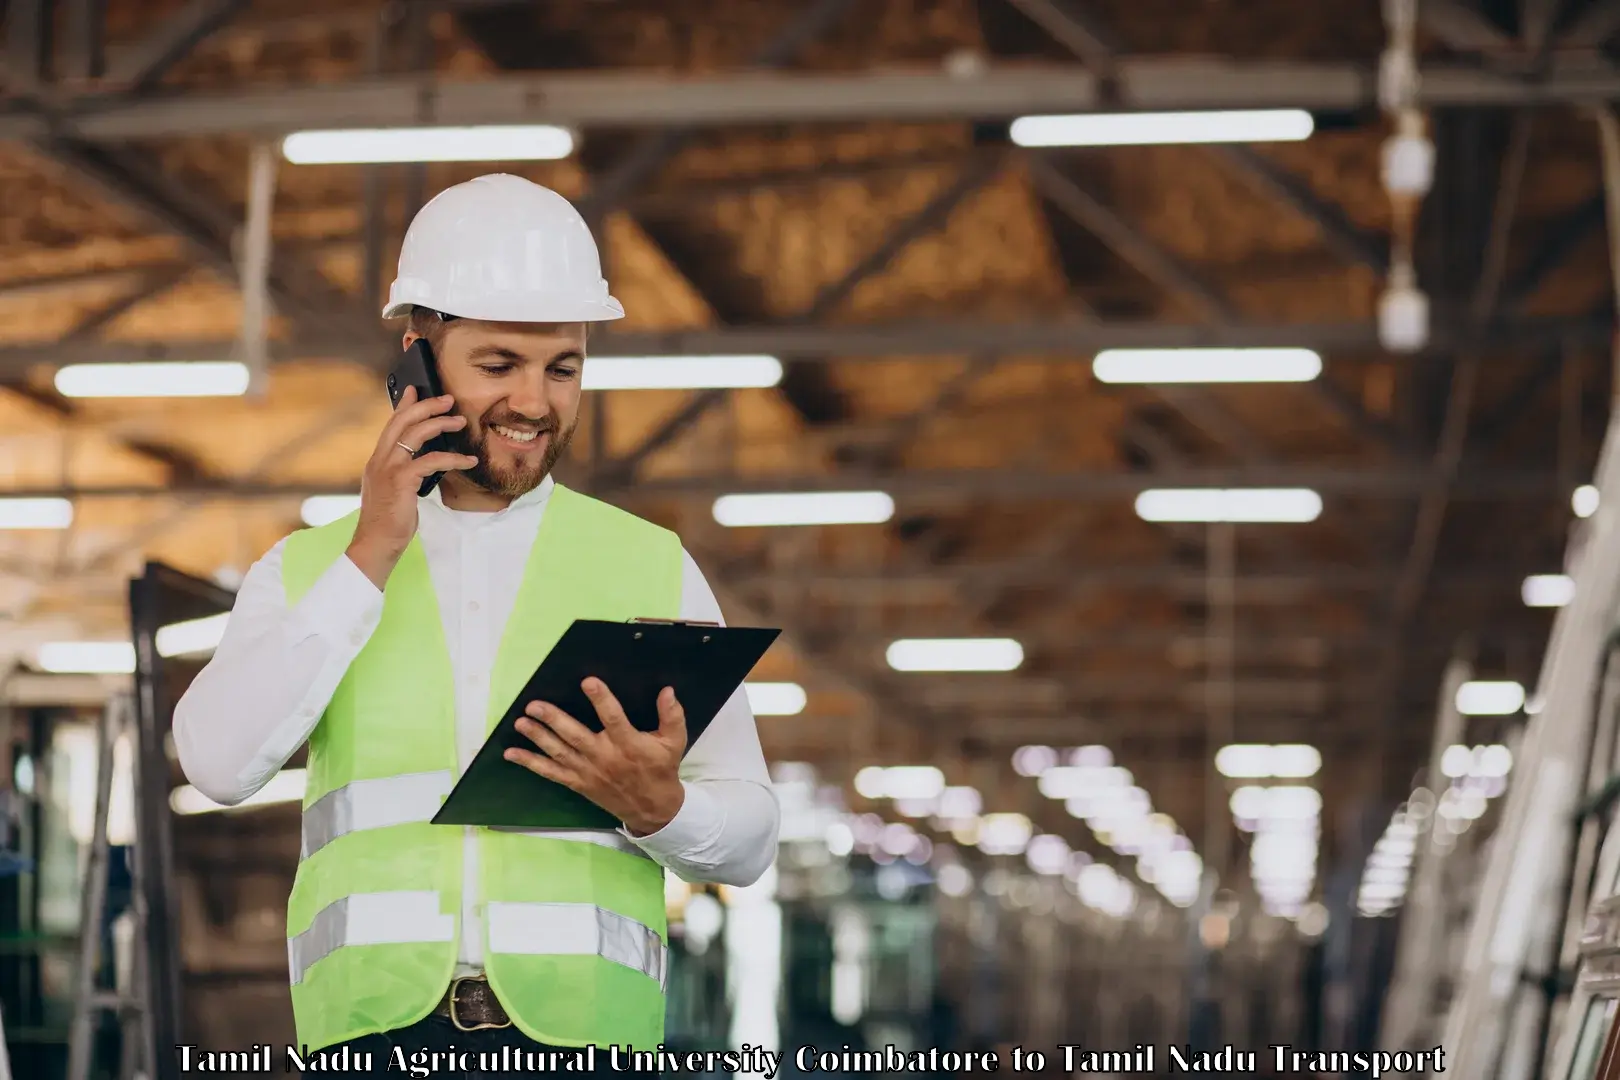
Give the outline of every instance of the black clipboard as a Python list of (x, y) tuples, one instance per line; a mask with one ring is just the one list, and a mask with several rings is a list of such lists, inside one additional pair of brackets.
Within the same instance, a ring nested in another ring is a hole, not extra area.
[(504, 758), (505, 751), (513, 747), (539, 752), (535, 744), (515, 728), (530, 701), (552, 703), (595, 732), (603, 728), (580, 684), (588, 677), (597, 676), (619, 700), (631, 724), (644, 732), (658, 729), (657, 696), (664, 686), (672, 686), (685, 711), (689, 750), (782, 631), (771, 628), (732, 627), (661, 620), (639, 620), (627, 623), (578, 619), (570, 625), (511, 704), (435, 816), (432, 824), (515, 828), (614, 829), (620, 821), (583, 796)]

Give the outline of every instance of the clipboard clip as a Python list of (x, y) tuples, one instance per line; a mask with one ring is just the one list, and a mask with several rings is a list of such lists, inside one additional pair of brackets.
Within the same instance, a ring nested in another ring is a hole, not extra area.
[(627, 621), (633, 624), (646, 624), (680, 626), (697, 626), (719, 628), (721, 624), (717, 621), (682, 620), (644, 617), (638, 617)]

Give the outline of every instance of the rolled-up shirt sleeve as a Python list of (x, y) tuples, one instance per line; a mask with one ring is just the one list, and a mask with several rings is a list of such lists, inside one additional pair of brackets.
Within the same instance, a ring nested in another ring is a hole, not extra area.
[(234, 806), (258, 791), (309, 737), (353, 659), (365, 645), (380, 621), (384, 594), (346, 557), (339, 557), (295, 605), (288, 605), (281, 570), (284, 540), (257, 562), (244, 577), (217, 651), (175, 706), (173, 732), (180, 765), (191, 784), (215, 802)]
[[(659, 831), (642, 837), (620, 830), (656, 861), (686, 881), (748, 886), (760, 878), (775, 859), (780, 825), (780, 812), (745, 689), (739, 687), (699, 738), (691, 746), (679, 769), (686, 798), (676, 816)], [(724, 623), (719, 605), (699, 566), (686, 554), (680, 619)]]

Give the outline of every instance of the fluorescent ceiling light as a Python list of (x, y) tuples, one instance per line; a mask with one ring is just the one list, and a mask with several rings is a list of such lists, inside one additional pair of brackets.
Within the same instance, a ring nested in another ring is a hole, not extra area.
[(1009, 639), (902, 639), (892, 642), (885, 653), (887, 661), (893, 670), (917, 672), (1009, 671), (1016, 669), (1023, 661), (1023, 649), (1017, 641)]
[(217, 803), (189, 784), (171, 791), (170, 806), (178, 814), (188, 815), (272, 804), (301, 801), (305, 795), (307, 784), (307, 770), (300, 768), (282, 770), (270, 778), (266, 784), (251, 796), (234, 806)]
[(282, 145), (283, 156), (292, 164), (413, 163), (443, 161), (487, 162), (493, 161), (557, 160), (568, 157), (574, 150), (573, 135), (566, 129), (549, 125), (522, 126), (437, 127), (306, 131), (287, 136)]
[(1247, 110), (1164, 113), (1128, 113), (1024, 116), (1013, 121), (1008, 134), (1014, 144), (1026, 147), (1149, 145), (1299, 141), (1308, 138), (1315, 128), (1311, 114), (1302, 110)]
[(0, 498), (0, 529), (22, 530), (33, 529), (66, 529), (71, 525), (74, 513), (71, 500), (57, 498)]
[(211, 652), (217, 648), (225, 630), (230, 613), (221, 613), (216, 615), (168, 625), (160, 628), (155, 637), (155, 644), (159, 655), (166, 658), (193, 655)]
[(1511, 715), (1519, 711), (1524, 703), (1524, 691), (1521, 684), (1514, 681), (1473, 681), (1465, 683), (1458, 689), (1455, 699), (1455, 705), (1459, 713), (1469, 716), (1486, 716)]
[[(69, 674), (130, 674), (136, 670), (136, 658), (133, 643), (118, 641), (67, 641), (41, 644), (37, 654), (37, 664), (45, 672)], [(227, 625), (229, 612), (167, 625), (157, 631), (155, 645), (160, 656), (166, 658), (206, 654), (216, 649)]]
[(1575, 585), (1571, 577), (1563, 574), (1530, 575), (1522, 582), (1521, 595), (1524, 604), (1529, 607), (1544, 608), (1561, 608), (1570, 603), (1574, 597)]
[(1291, 348), (1195, 348), (1191, 349), (1119, 349), (1102, 351), (1094, 360), (1094, 374), (1099, 381), (1111, 384), (1239, 383), (1307, 382), (1317, 378), (1323, 369), (1320, 356), (1312, 350)]
[(135, 671), (135, 651), (131, 642), (104, 642), (82, 641), (78, 642), (58, 642), (42, 644), (38, 649), (37, 661), (41, 670), (52, 673), (75, 674), (129, 674)]
[(673, 356), (629, 357), (591, 356), (584, 364), (582, 388), (586, 390), (764, 388), (777, 386), (783, 376), (783, 366), (776, 357), (764, 355), (735, 355), (731, 356)]
[(857, 793), (868, 799), (936, 799), (945, 789), (944, 774), (935, 766), (867, 766), (857, 772), (854, 782)]
[(845, 524), (876, 524), (888, 521), (894, 513), (893, 499), (884, 492), (810, 492), (775, 494), (737, 494), (722, 496), (713, 505), (713, 516), (720, 525), (734, 527)]
[(1572, 509), (1576, 516), (1582, 518), (1589, 518), (1597, 511), (1600, 501), (1599, 490), (1593, 484), (1579, 486), (1572, 494)]
[(757, 716), (778, 715), (796, 715), (805, 708), (807, 697), (803, 688), (798, 684), (790, 682), (752, 682), (744, 684), (750, 710)]
[(1319, 771), (1321, 764), (1320, 752), (1314, 747), (1302, 744), (1263, 745), (1258, 744), (1234, 744), (1220, 748), (1215, 757), (1216, 770), (1228, 778), (1241, 779), (1257, 779), (1270, 778), (1301, 779), (1311, 777)]
[(1308, 489), (1155, 489), (1142, 492), (1136, 499), (1136, 511), (1143, 520), (1157, 522), (1297, 523), (1314, 521), (1322, 511), (1322, 500), (1316, 492)]
[(361, 500), (359, 495), (325, 495), (306, 498), (301, 505), (301, 518), (309, 527), (319, 527), (337, 520), (358, 509)]
[(57, 370), (54, 387), (64, 396), (72, 398), (149, 398), (242, 396), (249, 387), (249, 373), (246, 365), (236, 362), (131, 362), (70, 365)]

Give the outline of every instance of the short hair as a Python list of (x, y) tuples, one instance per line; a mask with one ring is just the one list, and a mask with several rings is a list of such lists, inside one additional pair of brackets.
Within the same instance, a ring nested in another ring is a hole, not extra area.
[[(408, 329), (426, 340), (436, 352), (440, 350), (442, 342), (450, 324), (462, 318), (458, 316), (443, 314), (433, 309), (418, 305), (413, 307), (408, 318)], [(585, 340), (589, 341), (593, 324), (588, 321), (582, 323)]]
[(440, 348), (449, 323), (456, 316), (445, 316), (435, 310), (420, 306), (414, 306), (410, 312), (408, 324), (409, 330), (426, 339), (431, 347), (437, 352)]

